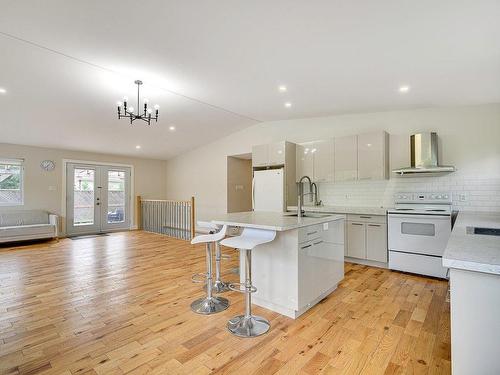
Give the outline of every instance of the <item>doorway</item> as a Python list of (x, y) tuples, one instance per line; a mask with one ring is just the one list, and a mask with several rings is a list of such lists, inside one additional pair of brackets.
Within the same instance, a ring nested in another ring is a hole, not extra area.
[(252, 211), (252, 165), (251, 154), (245, 154), (241, 155), (227, 156), (227, 213)]
[(130, 189), (131, 171), (129, 167), (72, 163), (67, 163), (66, 168), (66, 235), (74, 235), (91, 234), (130, 229)]

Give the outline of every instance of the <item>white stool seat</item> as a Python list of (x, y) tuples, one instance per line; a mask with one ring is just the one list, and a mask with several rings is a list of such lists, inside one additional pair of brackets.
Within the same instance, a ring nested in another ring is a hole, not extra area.
[(244, 228), (243, 233), (239, 236), (228, 238), (220, 242), (223, 246), (231, 247), (244, 250), (250, 250), (259, 245), (270, 242), (274, 240), (276, 236), (276, 232), (271, 230), (266, 230), (251, 228)]
[(226, 235), (227, 229), (227, 225), (224, 225), (220, 231), (216, 233), (212, 234), (207, 234), (195, 236), (192, 240), (191, 243), (192, 244), (204, 243), (217, 242), (223, 239)]
[(197, 225), (201, 228), (212, 230), (218, 230), (222, 227), (221, 226), (211, 222), (205, 221), (197, 221)]

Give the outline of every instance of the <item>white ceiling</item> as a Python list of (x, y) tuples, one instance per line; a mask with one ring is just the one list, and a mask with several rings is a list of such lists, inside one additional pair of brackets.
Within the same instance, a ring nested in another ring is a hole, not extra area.
[[(0, 85), (9, 91), (0, 97), (0, 142), (27, 144), (166, 159), (220, 137), (262, 121), (318, 116), (347, 112), (500, 102), (500, 1), (412, 0), (351, 1), (235, 0), (203, 1), (61, 0), (32, 1), (1, 0), (0, 27)], [(132, 126), (116, 118), (114, 103), (124, 95), (134, 98), (134, 79), (143, 79), (145, 96), (161, 106), (159, 123), (149, 126), (137, 123)], [(410, 92), (403, 95), (396, 90), (403, 84), (411, 85)], [(277, 92), (280, 84), (288, 86), (288, 93)], [(167, 130), (172, 123), (177, 127), (175, 133)], [(286, 101), (293, 103), (291, 108), (283, 108)]]

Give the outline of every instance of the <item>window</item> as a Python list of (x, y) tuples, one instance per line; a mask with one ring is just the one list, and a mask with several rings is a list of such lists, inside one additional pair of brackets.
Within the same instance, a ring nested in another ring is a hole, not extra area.
[(0, 206), (8, 206), (23, 205), (23, 161), (18, 159), (8, 160), (10, 159), (0, 159)]

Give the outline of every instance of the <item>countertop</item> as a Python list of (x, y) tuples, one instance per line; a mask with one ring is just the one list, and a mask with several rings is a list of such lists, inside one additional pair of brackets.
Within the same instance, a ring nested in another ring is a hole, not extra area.
[[(304, 205), (303, 207), (304, 211), (309, 212), (337, 213), (346, 214), (369, 215), (386, 215), (386, 213), (389, 208), (387, 207), (367, 207), (345, 206), (312, 206)], [(298, 207), (294, 206), (288, 206), (288, 211), (296, 211)]]
[(300, 218), (288, 216), (284, 213), (270, 212), (243, 212), (239, 213), (231, 213), (218, 216), (211, 221), (220, 225), (226, 225), (280, 231), (285, 231), (299, 228), (338, 220), (345, 219), (345, 215), (338, 215), (334, 214), (319, 218), (307, 217)]
[(486, 273), (500, 275), (500, 237), (487, 235), (471, 234), (466, 234), (466, 228), (470, 226), (477, 227), (496, 228), (500, 228), (500, 213), (487, 213), (459, 212), (459, 213), (443, 256), (443, 266), (450, 268), (481, 272)]

